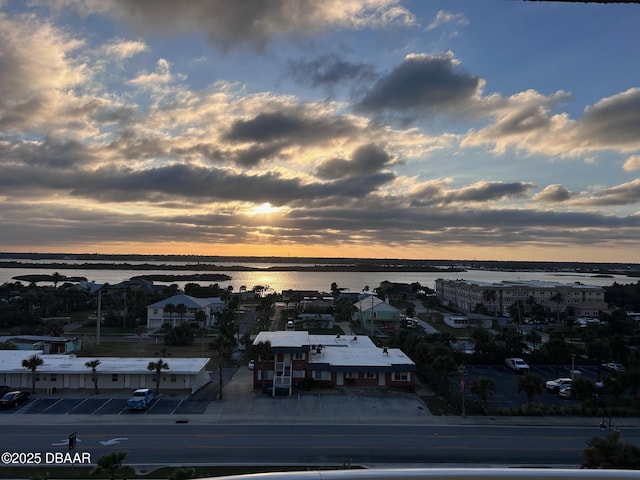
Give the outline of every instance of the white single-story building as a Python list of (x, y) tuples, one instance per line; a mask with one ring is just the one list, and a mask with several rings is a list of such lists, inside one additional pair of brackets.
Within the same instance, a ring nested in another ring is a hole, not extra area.
[[(31, 390), (32, 384), (32, 372), (22, 367), (22, 361), (34, 355), (40, 357), (44, 362), (36, 371), (36, 391), (47, 391), (67, 389), (76, 390), (94, 390), (92, 370), (84, 364), (94, 360), (101, 361), (96, 370), (99, 390), (118, 390), (156, 387), (156, 373), (147, 369), (150, 362), (156, 362), (159, 358), (87, 357), (78, 357), (74, 355), (49, 355), (37, 350), (0, 350), (0, 384), (9, 386), (16, 389)], [(169, 369), (162, 371), (160, 382), (160, 391), (180, 391), (195, 392), (211, 381), (206, 368), (209, 358), (166, 358), (162, 360), (169, 365)]]
[[(225, 306), (225, 302), (221, 299), (216, 297), (210, 298), (198, 298), (183, 294), (179, 294), (147, 306), (147, 329), (150, 330), (160, 328), (163, 324), (168, 323), (174, 327), (179, 324), (187, 322), (192, 323), (196, 321), (196, 313), (200, 311), (204, 313), (204, 326), (212, 326), (215, 322), (215, 314), (222, 312)], [(180, 306), (184, 306), (184, 310), (179, 312)]]

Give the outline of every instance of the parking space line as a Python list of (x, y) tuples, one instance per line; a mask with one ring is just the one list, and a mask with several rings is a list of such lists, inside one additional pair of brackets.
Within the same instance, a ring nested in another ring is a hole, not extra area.
[(87, 401), (88, 399), (84, 398), (80, 403), (76, 405), (72, 408), (65, 412), (65, 415), (67, 415)]
[(181, 405), (184, 401), (184, 399), (181, 399), (177, 406), (171, 411), (170, 415), (173, 415), (175, 412)]
[(46, 408), (41, 412), (38, 413), (42, 414), (44, 413), (48, 410), (62, 401), (62, 398), (59, 399), (48, 407)]

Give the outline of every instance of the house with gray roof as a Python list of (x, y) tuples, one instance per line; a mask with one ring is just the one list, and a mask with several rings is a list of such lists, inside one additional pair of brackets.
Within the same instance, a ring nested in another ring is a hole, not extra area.
[(222, 312), (225, 306), (225, 302), (219, 298), (200, 298), (194, 297), (184, 294), (179, 294), (152, 304), (147, 306), (147, 330), (154, 330), (160, 328), (163, 324), (168, 323), (173, 327), (182, 323), (195, 323), (197, 312), (203, 312), (205, 320), (201, 326), (208, 327), (215, 324), (216, 314)]

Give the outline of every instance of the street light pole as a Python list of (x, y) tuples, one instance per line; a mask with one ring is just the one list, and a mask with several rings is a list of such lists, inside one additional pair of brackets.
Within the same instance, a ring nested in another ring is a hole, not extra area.
[(574, 380), (575, 370), (575, 354), (573, 353), (571, 354), (572, 360), (571, 377), (572, 381)]

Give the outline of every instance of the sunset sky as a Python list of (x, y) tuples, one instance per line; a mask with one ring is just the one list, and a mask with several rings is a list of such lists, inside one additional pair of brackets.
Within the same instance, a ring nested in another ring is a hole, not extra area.
[(0, 0), (0, 252), (120, 253), (630, 262), (640, 264), (640, 5), (484, 0), (401, 1), (395, 0), (50, 0)]

